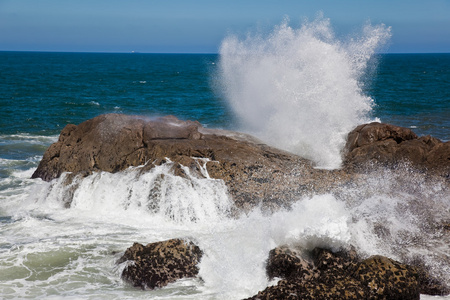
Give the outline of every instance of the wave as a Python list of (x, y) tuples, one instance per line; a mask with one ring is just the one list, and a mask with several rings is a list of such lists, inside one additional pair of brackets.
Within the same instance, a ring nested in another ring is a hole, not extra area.
[[(23, 179), (26, 184), (18, 186), (19, 192), (8, 191), (7, 198), (0, 193), (2, 209), (15, 221), (10, 225), (20, 229), (20, 235), (5, 230), (5, 241), (19, 240), (25, 251), (36, 251), (28, 247), (43, 247), (36, 254), (62, 250), (60, 244), (80, 247), (98, 254), (84, 257), (93, 266), (114, 260), (99, 254), (109, 251), (123, 251), (135, 241), (144, 243), (178, 237), (188, 237), (194, 240), (205, 253), (199, 267), (202, 282), (192, 281), (185, 282), (197, 293), (215, 298), (234, 299), (249, 297), (269, 284), (265, 274), (265, 263), (269, 251), (275, 247), (286, 244), (299, 246), (305, 249), (320, 247), (336, 249), (355, 247), (361, 256), (380, 254), (405, 262), (423, 261), (437, 278), (449, 281), (450, 268), (446, 236), (439, 227), (448, 217), (450, 200), (447, 185), (433, 181), (422, 174), (413, 172), (406, 166), (393, 170), (378, 169), (352, 182), (323, 194), (299, 197), (289, 209), (283, 209), (271, 214), (256, 208), (246, 214), (236, 214), (224, 183), (210, 178), (202, 160), (197, 159), (199, 167), (203, 171), (201, 176), (189, 173), (189, 168), (182, 167), (184, 177), (174, 175), (175, 164), (169, 161), (148, 171), (145, 166), (135, 167), (114, 174), (101, 172), (84, 177), (67, 174), (51, 182)], [(80, 270), (67, 268), (61, 271), (76, 276)], [(170, 298), (171, 288), (161, 291), (163, 298)], [(13, 253), (3, 255), (11, 260), (20, 259)], [(108, 278), (118, 278), (119, 274), (107, 274)], [(42, 228), (38, 234), (30, 226)]]
[(227, 216), (227, 211), (231, 209), (231, 204), (226, 187), (223, 181), (210, 178), (201, 159), (198, 159), (199, 167), (205, 178), (199, 178), (191, 173), (189, 168), (183, 166), (184, 177), (173, 175), (175, 164), (169, 161), (161, 166), (155, 166), (149, 171), (142, 171), (145, 166), (131, 167), (125, 171), (117, 173), (98, 172), (86, 177), (78, 176), (72, 179), (70, 173), (65, 173), (58, 179), (53, 181), (39, 193), (35, 194), (33, 202), (45, 206), (50, 203), (50, 206), (70, 207), (72, 211), (79, 211), (83, 213), (94, 212), (97, 216), (100, 211), (109, 219), (108, 213), (126, 214), (128, 217), (136, 213), (161, 219), (165, 219), (181, 224), (196, 222), (205, 222), (212, 219), (217, 220)]
[(357, 125), (370, 121), (369, 114), (374, 103), (373, 99), (362, 92), (362, 81), (365, 73), (374, 61), (374, 54), (390, 38), (390, 29), (384, 25), (373, 26), (369, 24), (365, 25), (360, 35), (342, 41), (335, 37), (329, 19), (319, 16), (315, 21), (305, 23), (299, 28), (290, 27), (287, 20), (277, 27), (268, 35), (250, 34), (244, 39), (233, 36), (226, 37), (220, 47), (219, 75), (220, 85), (225, 97), (242, 124), (242, 130), (250, 132), (268, 143), (311, 159), (321, 168), (338, 168), (342, 162), (340, 152), (345, 143), (346, 134)]
[(30, 143), (37, 143), (50, 144), (56, 142), (59, 136), (60, 135), (51, 135), (47, 136), (41, 135), (35, 135), (27, 133), (21, 133), (17, 134), (0, 134), (0, 138), (1, 144), (8, 142), (6, 141), (15, 142), (19, 142), (24, 141)]

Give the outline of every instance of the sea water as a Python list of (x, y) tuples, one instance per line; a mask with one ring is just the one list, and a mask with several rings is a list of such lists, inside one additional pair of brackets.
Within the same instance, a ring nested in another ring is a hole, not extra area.
[[(253, 133), (265, 141), (310, 158), (319, 167), (334, 168), (340, 165), (339, 151), (347, 132), (362, 121), (379, 120), (411, 128), (419, 135), (430, 134), (443, 140), (450, 140), (450, 54), (377, 54), (390, 34), (387, 26), (366, 26), (358, 36), (336, 38), (328, 20), (321, 18), (294, 28), (285, 22), (268, 34), (252, 34), (246, 37), (230, 36), (224, 40), (219, 54), (140, 54), (0, 52), (0, 223), (0, 295), (6, 299), (42, 298), (49, 299), (239, 299), (251, 296), (271, 284), (265, 274), (265, 262), (271, 249), (286, 244), (311, 249), (318, 246), (333, 249), (354, 247), (364, 256), (380, 254), (403, 261), (423, 260), (434, 275), (444, 281), (450, 282), (450, 261), (449, 236), (436, 225), (450, 218), (450, 194), (446, 185), (431, 181), (406, 166), (397, 171), (376, 170), (363, 181), (325, 193), (297, 199), (291, 209), (270, 214), (257, 208), (236, 218), (229, 215), (234, 206), (223, 182), (209, 177), (198, 178), (188, 172), (185, 179), (170, 174), (170, 162), (141, 175), (139, 166), (114, 174), (102, 172), (74, 180), (80, 185), (75, 190), (70, 208), (64, 207), (69, 191), (62, 178), (49, 182), (30, 178), (47, 147), (57, 140), (59, 133), (66, 124), (76, 124), (103, 113), (121, 113), (154, 116), (172, 114), (182, 119), (198, 120), (206, 127), (239, 130)], [(137, 290), (121, 280), (120, 275), (123, 265), (115, 264), (123, 252), (135, 242), (148, 243), (172, 238), (189, 238), (204, 251), (198, 278), (181, 280), (164, 288), (151, 291)]]

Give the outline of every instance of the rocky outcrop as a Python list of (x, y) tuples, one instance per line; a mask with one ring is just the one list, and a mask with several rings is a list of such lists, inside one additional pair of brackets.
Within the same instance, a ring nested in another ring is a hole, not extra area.
[[(189, 141), (196, 141), (202, 138), (202, 134), (198, 132), (199, 123), (179, 120), (174, 117), (166, 117), (158, 119), (146, 119), (133, 116), (113, 114), (99, 116), (84, 122), (77, 126), (72, 124), (66, 126), (62, 131), (58, 141), (50, 146), (32, 177), (49, 181), (60, 176), (64, 172), (81, 173), (79, 172), (89, 173), (96, 171), (116, 172), (132, 166), (142, 165), (157, 158), (164, 158), (164, 155), (170, 156), (192, 154), (194, 157), (197, 153), (193, 150), (189, 153), (191, 147)], [(181, 145), (174, 149), (177, 143)]]
[[(352, 173), (370, 164), (375, 164), (393, 167), (402, 163), (408, 163), (413, 167), (443, 176), (450, 177), (450, 142), (444, 142), (429, 136), (419, 137), (409, 129), (382, 123), (373, 123), (360, 125), (350, 132), (343, 153), (344, 166), (345, 171), (339, 170), (330, 171), (314, 169), (311, 162), (295, 155), (266, 145), (251, 136), (231, 131), (206, 129), (197, 122), (180, 120), (172, 116), (150, 119), (144, 117), (115, 114), (100, 115), (77, 126), (72, 124), (66, 126), (62, 131), (58, 141), (49, 147), (32, 177), (49, 181), (60, 176), (64, 172), (89, 174), (96, 171), (117, 172), (129, 167), (147, 164), (149, 168), (162, 162), (167, 158), (198, 170), (198, 164), (194, 157), (209, 159), (206, 166), (211, 177), (224, 180), (233, 195), (245, 202), (264, 199), (268, 200), (292, 196), (306, 190), (318, 192), (322, 189), (327, 189), (348, 179), (348, 172)], [(243, 186), (244, 181), (247, 192), (238, 192)]]
[[(365, 185), (367, 177), (365, 170), (371, 165), (393, 168), (405, 163), (430, 175), (438, 175), (445, 185), (449, 183), (450, 173), (450, 142), (444, 143), (431, 137), (417, 137), (411, 130), (387, 124), (373, 123), (359, 126), (348, 135), (348, 141), (343, 153), (344, 163), (341, 170), (316, 170), (311, 162), (298, 156), (266, 145), (251, 136), (230, 131), (206, 129), (197, 122), (180, 120), (172, 116), (150, 119), (138, 116), (109, 114), (99, 116), (78, 125), (67, 125), (62, 131), (58, 141), (49, 147), (32, 177), (49, 181), (59, 177), (65, 172), (72, 173), (67, 177), (68, 185), (74, 176), (84, 176), (98, 171), (118, 172), (131, 167), (142, 166), (138, 172), (145, 172), (170, 160), (173, 165), (172, 171), (175, 175), (185, 177), (185, 167), (189, 167), (190, 175), (224, 180), (236, 208), (240, 211), (250, 210), (258, 205), (263, 208), (276, 209), (289, 206), (302, 196), (333, 192), (339, 197), (339, 189), (354, 185)], [(358, 260), (354, 253), (336, 253), (318, 248), (307, 256), (297, 250), (278, 248), (271, 252), (267, 270), (269, 278), (278, 277), (284, 278), (276, 286), (267, 288), (254, 297), (265, 299), (293, 298), (293, 294), (306, 299), (417, 299), (418, 293), (443, 293), (447, 291), (423, 269), (410, 267), (383, 257), (373, 257), (363, 261)], [(126, 251), (120, 262), (130, 261), (125, 268), (122, 277), (136, 286), (150, 289), (163, 286), (179, 278), (196, 276), (198, 270), (196, 266), (201, 257), (201, 250), (191, 243), (179, 239), (144, 246), (136, 243)], [(68, 195), (73, 195), (76, 185), (71, 183)], [(442, 226), (444, 234), (448, 227), (446, 222)], [(66, 206), (71, 206), (68, 198)]]
[(268, 287), (250, 299), (420, 299), (421, 288), (418, 271), (413, 267), (403, 264), (382, 256), (373, 256), (364, 260), (360, 260), (354, 251), (346, 251), (334, 252), (324, 249), (316, 248), (311, 252), (300, 250), (293, 250), (288, 247), (279, 247), (270, 252), (267, 268), (269, 278), (277, 277), (282, 278), (277, 285)]
[(196, 277), (199, 270), (197, 265), (200, 261), (202, 256), (202, 250), (192, 242), (179, 239), (172, 239), (167, 241), (152, 243), (145, 246), (141, 244), (136, 243), (125, 251), (124, 255), (119, 259), (118, 263), (128, 262), (122, 273), (122, 279), (130, 283), (134, 286), (144, 289), (152, 289), (165, 286), (170, 283), (182, 278)]
[(350, 132), (348, 136), (347, 143), (344, 150), (344, 165), (349, 168), (359, 168), (375, 163), (390, 167), (394, 167), (401, 163), (406, 163), (418, 169), (429, 173), (446, 177), (450, 177), (450, 142), (443, 142), (430, 136), (419, 137), (409, 129), (388, 124), (375, 123), (360, 125)]
[[(108, 114), (99, 116), (78, 125), (67, 125), (62, 131), (58, 141), (49, 147), (32, 177), (49, 181), (60, 176), (64, 172), (71, 172), (73, 176), (81, 174), (86, 175), (96, 171), (117, 172), (132, 166), (145, 165), (142, 173), (169, 160), (175, 163), (173, 170), (174, 174), (184, 176), (182, 165), (190, 168), (192, 173), (200, 177), (205, 176), (200, 170), (205, 167), (210, 177), (224, 181), (237, 208), (247, 210), (259, 205), (265, 208), (289, 207), (293, 200), (305, 195), (328, 192), (353, 180), (358, 172), (371, 163), (392, 167), (400, 163), (406, 162), (433, 175), (450, 176), (450, 142), (444, 143), (431, 137), (417, 137), (411, 130), (387, 124), (373, 123), (359, 126), (348, 135), (348, 141), (344, 151), (344, 167), (339, 170), (316, 170), (311, 162), (298, 156), (266, 145), (251, 136), (235, 132), (203, 128), (198, 122), (180, 120), (172, 116), (150, 119), (144, 117), (115, 114)], [(198, 158), (203, 158), (206, 166), (200, 166)], [(71, 199), (67, 199), (66, 206), (70, 206)]]
[[(148, 119), (141, 117), (116, 114), (100, 115), (79, 125), (68, 125), (63, 129), (57, 142), (50, 146), (32, 177), (49, 181), (60, 176), (64, 172), (72, 172), (72, 174), (89, 174), (96, 171), (117, 172), (132, 166), (145, 165), (142, 173), (169, 160), (177, 164), (173, 169), (175, 174), (183, 176), (181, 165), (189, 167), (192, 174), (202, 177), (201, 167), (197, 158), (203, 158), (207, 172), (211, 178), (224, 180), (237, 208), (249, 209), (258, 205), (269, 208), (285, 206), (302, 194), (328, 190), (348, 177), (342, 170), (331, 171), (314, 169), (311, 162), (293, 154), (267, 146), (250, 136), (239, 133), (221, 130), (204, 129), (198, 122), (182, 121), (172, 116), (154, 119)], [(66, 206), (70, 206), (69, 199)]]

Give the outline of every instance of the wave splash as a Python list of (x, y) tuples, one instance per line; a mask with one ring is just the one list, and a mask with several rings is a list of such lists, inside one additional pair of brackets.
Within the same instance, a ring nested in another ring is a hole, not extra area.
[[(224, 181), (210, 178), (205, 166), (207, 160), (199, 158), (197, 162), (200, 174), (193, 174), (189, 168), (172, 162), (168, 158), (166, 163), (154, 167), (150, 170), (145, 170), (145, 165), (130, 168), (119, 173), (97, 172), (85, 177), (79, 175), (70, 180), (69, 173), (65, 173), (59, 178), (53, 181), (39, 193), (35, 193), (37, 197), (36, 202), (50, 206), (64, 206), (84, 215), (91, 213), (98, 217), (100, 213), (106, 218), (119, 215), (129, 218), (134, 218), (139, 215), (143, 218), (155, 217), (161, 221), (184, 225), (197, 222), (206, 222), (220, 220), (228, 216), (232, 206)], [(174, 173), (178, 165), (183, 175), (178, 177)]]
[[(175, 286), (159, 291), (161, 299), (173, 299), (174, 288), (181, 294), (188, 288), (191, 292), (190, 298), (207, 297), (222, 299), (239, 299), (250, 297), (271, 284), (266, 277), (265, 264), (270, 250), (281, 245), (298, 246), (309, 251), (316, 247), (337, 249), (354, 247), (364, 257), (378, 253), (403, 262), (423, 262), (434, 276), (444, 282), (449, 282), (450, 268), (448, 250), (449, 238), (441, 224), (447, 224), (450, 201), (447, 183), (435, 181), (405, 166), (396, 170), (375, 170), (343, 186), (332, 189), (326, 194), (309, 195), (293, 199), (292, 207), (270, 213), (256, 208), (247, 213), (236, 214), (224, 182), (210, 178), (203, 159), (198, 159), (199, 173), (190, 172), (189, 168), (179, 165), (184, 172), (182, 177), (173, 174), (177, 164), (170, 161), (147, 170), (145, 166), (133, 167), (117, 173), (98, 172), (85, 177), (76, 175), (68, 185), (69, 173), (51, 182), (29, 179), (34, 168), (24, 172), (14, 172), (11, 176), (20, 181), (13, 194), (8, 188), (0, 192), (1, 208), (10, 217), (2, 219), (2, 233), (5, 238), (4, 247), (13, 247), (14, 251), (4, 251), (0, 253), (7, 278), (21, 274), (19, 279), (0, 284), (0, 291), (22, 292), (35, 285), (37, 279), (42, 283), (33, 296), (41, 298), (56, 287), (64, 295), (91, 295), (92, 287), (120, 298), (133, 297), (139, 299), (149, 296), (125, 288), (120, 279), (120, 271), (114, 267), (118, 257), (108, 253), (121, 253), (135, 241), (145, 243), (177, 237), (189, 237), (205, 252), (199, 267), (202, 281), (192, 280), (182, 281)], [(80, 288), (66, 290), (68, 277), (81, 278), (77, 284)], [(88, 276), (92, 270), (103, 270), (101, 274)], [(62, 269), (60, 261), (68, 261)], [(69, 197), (70, 207), (65, 206)], [(55, 284), (55, 278), (62, 280)]]
[(374, 103), (373, 99), (365, 95), (362, 90), (362, 78), (373, 61), (373, 56), (390, 37), (390, 28), (383, 25), (374, 26), (367, 24), (359, 36), (342, 41), (335, 37), (329, 19), (319, 16), (315, 21), (305, 23), (298, 29), (290, 27), (287, 20), (277, 27), (267, 36), (253, 34), (242, 40), (235, 36), (226, 37), (220, 47), (219, 73), (221, 90), (243, 126), (242, 130), (250, 132), (268, 143), (311, 159), (321, 168), (338, 168), (342, 162), (340, 152), (345, 143), (346, 134), (357, 125), (369, 121), (369, 114)]

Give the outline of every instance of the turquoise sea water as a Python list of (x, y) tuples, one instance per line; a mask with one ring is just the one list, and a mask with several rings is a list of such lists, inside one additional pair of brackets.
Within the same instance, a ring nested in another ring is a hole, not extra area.
[(368, 78), (369, 84), (367, 92), (375, 101), (374, 115), (383, 121), (397, 125), (411, 128), (419, 135), (431, 135), (446, 141), (450, 140), (450, 54), (387, 54), (380, 57), (378, 69), (374, 76)]
[[(133, 170), (125, 174), (97, 174), (82, 180), (71, 209), (64, 209), (61, 199), (66, 191), (61, 181), (50, 183), (29, 179), (47, 147), (56, 140), (63, 127), (71, 123), (77, 124), (103, 113), (118, 113), (157, 116), (171, 114), (183, 119), (197, 120), (207, 127), (247, 131), (245, 115), (257, 111), (256, 115), (265, 118), (267, 111), (258, 109), (265, 106), (270, 111), (288, 104), (282, 96), (294, 95), (299, 102), (266, 118), (274, 124), (284, 123), (279, 134), (286, 134), (289, 139), (302, 141), (304, 131), (319, 137), (325, 131), (333, 131), (333, 126), (315, 130), (294, 116), (310, 115), (316, 118), (333, 119), (348, 118), (341, 108), (347, 101), (335, 92), (354, 88), (352, 101), (372, 104), (359, 119), (381, 121), (410, 128), (420, 135), (431, 135), (444, 140), (450, 140), (450, 54), (384, 54), (373, 57), (365, 74), (359, 75), (357, 85), (346, 85), (354, 77), (343, 74), (345, 63), (323, 67), (337, 89), (329, 92), (328, 77), (307, 75), (314, 72), (304, 61), (305, 72), (298, 81), (292, 82), (276, 69), (273, 76), (262, 77), (262, 85), (252, 80), (264, 73), (263, 68), (253, 74), (249, 67), (270, 65), (265, 57), (248, 65), (242, 62), (227, 69), (227, 57), (213, 54), (137, 54), (0, 52), (0, 295), (11, 299), (34, 298), (102, 299), (106, 295), (112, 299), (154, 298), (159, 299), (237, 299), (251, 296), (269, 284), (264, 273), (264, 262), (270, 249), (277, 245), (297, 241), (297, 235), (306, 235), (310, 244), (355, 245), (362, 253), (387, 255), (396, 258), (421, 255), (430, 259), (427, 263), (446, 281), (450, 278), (448, 242), (439, 243), (439, 233), (422, 232), (419, 225), (421, 218), (442, 218), (450, 213), (449, 192), (442, 186), (431, 187), (412, 175), (410, 183), (417, 185), (418, 195), (398, 190), (393, 182), (398, 179), (395, 174), (382, 174), (370, 183), (376, 195), (349, 189), (346, 205), (332, 194), (318, 195), (300, 201), (291, 210), (267, 216), (257, 211), (235, 221), (222, 216), (220, 209), (230, 205), (224, 186), (212, 180), (191, 179), (192, 184), (186, 184), (169, 175), (164, 167), (144, 178), (134, 180)], [(192, 236), (207, 255), (199, 268), (203, 280), (186, 280), (154, 292), (137, 291), (120, 280), (120, 268), (114, 264), (120, 254), (135, 241), (144, 243), (181, 236)], [(137, 205), (124, 208), (124, 197), (138, 198), (151, 188), (152, 176), (166, 174), (168, 188), (164, 200), (195, 207), (199, 202), (212, 201), (211, 210), (198, 217), (199, 222), (174, 221), (161, 213), (151, 213)], [(372, 228), (379, 223), (389, 224), (390, 239), (376, 237)], [(420, 213), (403, 205), (415, 197), (428, 200)], [(317, 89), (324, 100), (306, 101), (306, 95), (316, 96)], [(268, 79), (274, 81), (279, 94), (267, 89)], [(399, 253), (411, 242), (411, 254)], [(240, 103), (240, 98), (251, 94), (252, 100)], [(277, 61), (276, 65), (289, 71), (289, 67)], [(301, 87), (306, 86), (314, 92), (310, 94)], [(292, 84), (300, 89), (291, 92)], [(362, 197), (355, 201), (355, 193)]]
[(160, 115), (173, 114), (183, 118), (197, 119), (221, 126), (228, 123), (224, 105), (211, 91), (209, 82), (213, 64), (217, 59), (217, 55), (111, 54), (83, 53), (36, 53), (2, 52), (0, 58), (2, 99), (1, 133), (18, 133), (55, 134), (68, 123), (79, 123), (100, 114), (113, 112), (118, 113), (149, 115)]
[[(103, 113), (118, 113), (148, 115), (161, 115), (172, 114), (184, 119), (198, 120), (202, 123), (212, 127), (233, 128), (233, 116), (224, 99), (217, 94), (212, 87), (217, 68), (218, 55), (166, 54), (127, 54), (0, 52), (0, 106), (0, 134), (13, 134), (24, 133), (49, 135), (58, 133), (68, 123), (78, 123)], [(373, 116), (400, 126), (411, 127), (420, 135), (430, 134), (444, 140), (450, 140), (450, 54), (384, 54), (377, 58), (378, 68), (364, 79), (364, 92), (375, 100)]]

